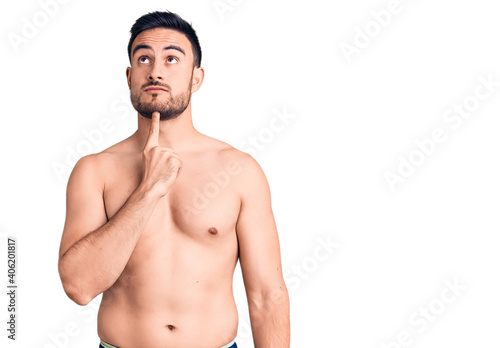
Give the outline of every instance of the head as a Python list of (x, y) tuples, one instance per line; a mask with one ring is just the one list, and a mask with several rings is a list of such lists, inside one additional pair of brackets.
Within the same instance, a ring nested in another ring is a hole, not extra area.
[(189, 106), (192, 93), (198, 90), (203, 82), (204, 72), (201, 66), (201, 50), (197, 36), (191, 25), (175, 14), (170, 12), (153, 12), (140, 17), (131, 28), (131, 36), (128, 46), (128, 52), (130, 64), (126, 72), (128, 84), (131, 92), (131, 100), (134, 107), (143, 117), (151, 118), (153, 112), (159, 111), (161, 120), (173, 119), (183, 113)]

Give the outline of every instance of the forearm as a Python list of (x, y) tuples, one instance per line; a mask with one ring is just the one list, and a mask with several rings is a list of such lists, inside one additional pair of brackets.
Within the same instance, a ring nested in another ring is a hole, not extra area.
[(249, 308), (254, 344), (256, 348), (290, 348), (290, 310), (288, 293), (285, 286), (284, 291), (280, 289), (275, 290), (271, 295), (260, 301), (249, 301)]
[(89, 302), (96, 296), (110, 287), (119, 277), (126, 265), (135, 247), (138, 240), (154, 209), (158, 198), (148, 191), (139, 186), (115, 215), (104, 225), (96, 230), (89, 233), (69, 248), (59, 261), (59, 270), (64, 287), (69, 296), (76, 302), (80, 304), (85, 304)]

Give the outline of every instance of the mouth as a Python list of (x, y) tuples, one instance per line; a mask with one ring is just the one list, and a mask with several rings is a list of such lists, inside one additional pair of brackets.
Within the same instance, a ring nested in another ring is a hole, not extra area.
[(147, 92), (156, 92), (154, 93), (161, 92), (166, 92), (167, 90), (165, 88), (156, 86), (151, 86), (153, 87), (149, 87), (144, 90)]

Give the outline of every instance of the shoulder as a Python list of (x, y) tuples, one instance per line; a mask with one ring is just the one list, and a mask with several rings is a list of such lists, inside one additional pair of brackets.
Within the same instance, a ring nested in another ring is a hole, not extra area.
[(103, 186), (102, 173), (106, 171), (104, 167), (106, 163), (105, 158), (108, 155), (101, 153), (96, 154), (90, 154), (80, 158), (74, 167), (69, 178), (68, 185), (68, 192), (73, 191), (80, 191), (81, 189), (90, 190), (88, 189), (103, 191)]
[(92, 154), (82, 157), (78, 163), (82, 161), (81, 166), (89, 166), (95, 169), (106, 169), (107, 166), (111, 165), (115, 162), (119, 162), (125, 157), (129, 156), (134, 153), (134, 150), (131, 137), (129, 137), (105, 149), (98, 153)]
[(92, 180), (96, 184), (103, 183), (104, 174), (108, 172), (113, 168), (115, 164), (120, 162), (125, 154), (126, 146), (126, 139), (98, 153), (86, 155), (79, 159), (75, 165), (70, 176), (69, 183), (76, 180), (80, 181), (84, 180), (88, 182)]
[(222, 141), (216, 139), (210, 138), (214, 148), (214, 153), (218, 159), (234, 172), (237, 172), (238, 175), (246, 179), (251, 179), (252, 181), (265, 179), (264, 173), (259, 163), (251, 155), (236, 148)]
[(243, 202), (252, 197), (260, 197), (261, 200), (270, 197), (270, 191), (267, 179), (262, 168), (256, 159), (249, 154), (239, 150), (228, 144), (221, 142), (218, 156), (225, 165), (225, 171), (231, 176), (232, 180), (235, 184), (241, 200)]

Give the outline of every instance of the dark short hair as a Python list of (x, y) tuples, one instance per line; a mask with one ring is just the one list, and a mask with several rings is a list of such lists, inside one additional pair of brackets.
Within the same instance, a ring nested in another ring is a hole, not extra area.
[(130, 63), (131, 61), (131, 51), (133, 42), (138, 35), (143, 31), (158, 28), (163, 28), (175, 30), (185, 35), (190, 42), (191, 43), (194, 57), (194, 64), (196, 67), (200, 67), (202, 54), (198, 38), (195, 31), (189, 23), (176, 14), (168, 11), (163, 12), (155, 11), (142, 16), (135, 22), (130, 31), (131, 35), (128, 45), (128, 53)]

